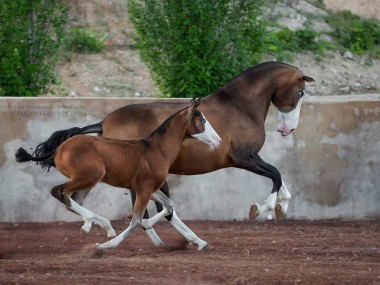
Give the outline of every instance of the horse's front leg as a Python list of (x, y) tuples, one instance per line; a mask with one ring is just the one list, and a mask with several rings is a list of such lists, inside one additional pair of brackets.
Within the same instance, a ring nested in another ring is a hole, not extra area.
[(148, 219), (143, 219), (142, 224), (142, 226), (146, 229), (152, 228), (157, 222), (163, 218), (168, 215), (171, 215), (173, 211), (173, 203), (171, 199), (169, 198), (159, 190), (152, 194), (151, 200), (162, 205), (162, 210), (152, 217)]
[(106, 249), (113, 248), (119, 245), (123, 240), (137, 229), (141, 224), (143, 215), (145, 211), (151, 196), (152, 191), (142, 191), (136, 195), (136, 202), (133, 209), (133, 213), (132, 218), (129, 225), (127, 229), (120, 234), (114, 238), (106, 242), (101, 244), (97, 243), (95, 248), (102, 249)]
[(127, 229), (120, 234), (114, 238), (108, 241), (101, 244), (97, 243), (96, 243), (95, 247), (102, 250), (116, 247), (117, 246), (129, 235), (136, 230), (136, 229), (140, 224), (141, 226), (141, 219), (142, 218), (137, 215), (133, 215), (133, 216)]
[(198, 246), (198, 250), (202, 250), (203, 249), (208, 245), (207, 242), (201, 239), (188, 227), (180, 220), (175, 211), (173, 207), (172, 218), (170, 222), (177, 231), (181, 233), (190, 244), (194, 244)]
[[(278, 219), (286, 212), (291, 195), (282, 181), (281, 175), (277, 168), (263, 161), (260, 156), (256, 153), (250, 153), (252, 154), (245, 155), (241, 158), (236, 158), (235, 160), (239, 168), (245, 169), (254, 173), (271, 179), (273, 183), (273, 187), (271, 193), (267, 199), (265, 200), (263, 206), (256, 203), (251, 206), (249, 216), (250, 220), (253, 220), (261, 214), (267, 211), (273, 210), (276, 206), (275, 214)], [(277, 198), (279, 197), (280, 203), (276, 205)]]
[(163, 193), (159, 190), (152, 195), (152, 200), (163, 205), (163, 210), (157, 214), (153, 217), (147, 220), (143, 220), (142, 225), (147, 228), (151, 227), (161, 219), (171, 214), (171, 218), (169, 221), (177, 231), (181, 233), (189, 243), (194, 244), (198, 246), (198, 250), (201, 250), (207, 246), (207, 242), (201, 239), (189, 228), (180, 220), (176, 213), (174, 209), (173, 201), (169, 198)]
[[(146, 227), (148, 228), (144, 228), (145, 232), (148, 237), (152, 242), (154, 246), (158, 247), (163, 244), (162, 240), (160, 238), (152, 227)], [(166, 179), (160, 189), (167, 197), (171, 197), (169, 195), (169, 189)], [(157, 212), (162, 212), (163, 210), (162, 204), (158, 202), (155, 202), (156, 206)], [(131, 191), (131, 194), (132, 206), (134, 206), (136, 198), (136, 193), (133, 191)], [(169, 221), (170, 221), (172, 217), (172, 213), (166, 213), (168, 214), (164, 217)], [(149, 215), (147, 210), (145, 210), (144, 214), (143, 219), (149, 219)]]
[(282, 185), (279, 191), (278, 198), (279, 203), (277, 205), (276, 203), (275, 212), (276, 218), (279, 219), (287, 212), (288, 207), (291, 197), (291, 195), (284, 183), (282, 180)]
[[(169, 198), (170, 198), (169, 189), (169, 187), (166, 180), (165, 180), (163, 184), (161, 185), (160, 190), (162, 192)], [(131, 196), (132, 206), (134, 206), (136, 198), (136, 193), (133, 191), (131, 191)], [(158, 202), (155, 202), (156, 206), (157, 212), (161, 212), (163, 209), (162, 205)], [(143, 219), (149, 219), (149, 214), (147, 210), (146, 210), (144, 214)], [(171, 213), (164, 217), (169, 221), (170, 221), (172, 217)]]

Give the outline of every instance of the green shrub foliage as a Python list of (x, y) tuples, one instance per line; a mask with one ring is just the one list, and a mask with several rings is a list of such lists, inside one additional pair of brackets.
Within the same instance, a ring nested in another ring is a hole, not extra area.
[(373, 19), (362, 19), (358, 16), (353, 14), (349, 11), (341, 11), (335, 15), (331, 15), (326, 17), (326, 21), (333, 27), (333, 34), (336, 38), (337, 42), (345, 48), (357, 54), (363, 54), (367, 52), (375, 52), (379, 50), (380, 40), (380, 24)]
[(100, 36), (90, 29), (82, 27), (73, 27), (68, 34), (66, 42), (66, 49), (69, 50), (80, 53), (97, 53), (102, 51), (105, 45), (105, 39)]
[(261, 1), (230, 0), (164, 0), (128, 0), (128, 12), (136, 31), (136, 45), (140, 52), (142, 58), (149, 67), (155, 81), (158, 85), (164, 96), (179, 97), (205, 96), (216, 90), (246, 68), (258, 62), (262, 46), (263, 27), (258, 17), (260, 13)]
[(57, 1), (53, 0), (19, 0), (15, 1), (0, 1), (0, 96), (35, 96), (47, 91), (47, 89), (56, 79), (54, 72), (55, 64), (58, 57), (58, 51), (65, 34), (65, 27), (67, 20), (67, 11), (64, 6)]
[(296, 52), (304, 50), (317, 50), (318, 46), (316, 40), (317, 33), (313, 30), (307, 29), (293, 31), (286, 27), (285, 27), (280, 30), (276, 31), (268, 31), (263, 39), (267, 50), (270, 52), (274, 52), (289, 51)]

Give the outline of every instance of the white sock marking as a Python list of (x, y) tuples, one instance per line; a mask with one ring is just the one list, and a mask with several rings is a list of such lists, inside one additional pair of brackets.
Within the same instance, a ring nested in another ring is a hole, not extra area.
[(83, 218), (84, 224), (81, 229), (87, 233), (90, 231), (93, 222), (97, 224), (102, 228), (106, 230), (107, 234), (108, 237), (112, 237), (116, 236), (116, 234), (109, 220), (105, 218), (94, 213), (80, 205), (71, 198), (69, 198), (71, 205), (70, 209), (79, 214)]

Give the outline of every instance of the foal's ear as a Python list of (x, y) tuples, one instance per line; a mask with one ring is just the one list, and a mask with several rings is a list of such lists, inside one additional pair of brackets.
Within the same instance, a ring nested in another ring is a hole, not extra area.
[(196, 97), (193, 97), (190, 102), (189, 105), (190, 106), (191, 106), (195, 103), (196, 99)]
[(304, 75), (300, 78), (300, 79), (307, 82), (315, 82), (315, 80), (311, 77)]
[(197, 98), (193, 98), (190, 103), (191, 108), (190, 108), (192, 111), (198, 108), (200, 104), (201, 100), (201, 98), (195, 99)]

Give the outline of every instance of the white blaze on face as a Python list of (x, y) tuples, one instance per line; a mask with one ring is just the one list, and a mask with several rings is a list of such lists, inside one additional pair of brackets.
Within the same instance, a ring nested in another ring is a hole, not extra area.
[(221, 143), (221, 139), (219, 136), (208, 121), (204, 116), (202, 113), (202, 115), (205, 121), (205, 129), (203, 132), (196, 134), (192, 135), (192, 137), (209, 145), (212, 150), (214, 150), (220, 147)]
[(277, 108), (278, 119), (281, 121), (277, 128), (277, 131), (281, 133), (281, 135), (286, 136), (292, 133), (296, 128), (298, 124), (301, 109), (302, 101), (303, 97), (302, 99), (301, 97), (295, 109), (287, 113), (284, 113), (280, 112)]

